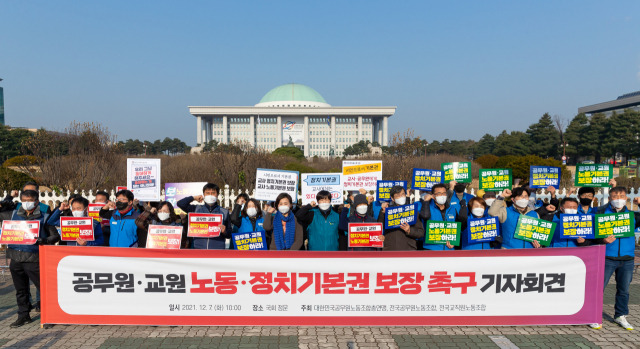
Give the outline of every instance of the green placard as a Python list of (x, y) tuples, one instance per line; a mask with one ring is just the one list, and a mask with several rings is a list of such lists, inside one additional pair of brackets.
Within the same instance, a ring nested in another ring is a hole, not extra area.
[(487, 191), (501, 191), (505, 189), (511, 189), (512, 185), (512, 169), (479, 169), (479, 189)]
[(425, 239), (425, 243), (432, 244), (444, 244), (448, 241), (455, 246), (459, 246), (460, 240), (461, 222), (429, 221), (431, 220), (427, 221), (427, 226)]
[(537, 241), (543, 246), (549, 246), (555, 231), (556, 223), (524, 215), (521, 215), (518, 221), (514, 235), (514, 238), (530, 242)]
[(609, 164), (579, 164), (576, 166), (575, 181), (575, 187), (608, 187), (613, 175), (613, 165)]
[(595, 238), (605, 238), (611, 235), (615, 236), (616, 238), (625, 237), (634, 237), (635, 218), (633, 212), (618, 212), (620, 213), (602, 214), (595, 214)]
[(471, 168), (471, 162), (453, 162), (451, 163), (445, 163), (441, 164), (441, 168), (444, 173), (444, 181), (445, 183), (449, 182), (453, 180), (460, 183), (472, 183)]

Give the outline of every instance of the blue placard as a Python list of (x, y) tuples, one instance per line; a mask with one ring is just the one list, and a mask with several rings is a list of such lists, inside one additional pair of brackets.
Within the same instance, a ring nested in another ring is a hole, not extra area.
[(587, 239), (595, 239), (594, 224), (594, 214), (561, 214), (559, 223), (560, 235), (562, 239), (576, 239), (581, 237)]
[(494, 241), (500, 233), (500, 225), (497, 217), (486, 217), (488, 218), (468, 219), (468, 224), (467, 228), (468, 234), (468, 240), (470, 244)]
[(266, 250), (268, 249), (266, 237), (264, 232), (258, 232), (238, 233), (232, 234), (234, 244), (237, 250)]
[(440, 170), (434, 170), (414, 168), (413, 170), (412, 183), (412, 189), (416, 190), (431, 191), (433, 186), (438, 183), (443, 183), (444, 172)]
[(559, 184), (561, 176), (561, 171), (560, 167), (540, 166), (530, 166), (530, 174), (529, 187), (534, 189), (539, 188), (547, 188), (548, 186), (552, 186), (559, 190)]
[(399, 185), (403, 187), (406, 194), (407, 186), (407, 181), (393, 181), (377, 180), (376, 200), (380, 202), (391, 202), (390, 191), (393, 186)]
[(414, 225), (416, 223), (418, 214), (415, 203), (414, 204), (399, 206), (391, 206), (386, 208), (385, 213), (385, 228), (388, 229), (400, 227), (404, 222), (410, 225)]

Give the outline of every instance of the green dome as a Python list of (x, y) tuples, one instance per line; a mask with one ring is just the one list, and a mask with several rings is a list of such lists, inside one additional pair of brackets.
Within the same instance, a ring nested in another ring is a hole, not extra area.
[[(313, 106), (328, 106), (328, 105), (322, 96), (314, 89), (305, 85), (292, 83), (279, 86), (272, 89), (263, 96), (258, 105), (267, 103), (271, 105), (275, 102), (312, 102)], [(295, 106), (301, 106), (300, 104)]]

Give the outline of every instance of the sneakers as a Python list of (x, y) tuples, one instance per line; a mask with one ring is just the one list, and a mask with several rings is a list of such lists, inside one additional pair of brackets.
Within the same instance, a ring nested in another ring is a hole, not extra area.
[(10, 325), (11, 328), (17, 328), (29, 323), (30, 323), (33, 321), (30, 316), (26, 315), (28, 316), (19, 317), (16, 321), (11, 324)]
[(602, 327), (602, 325), (598, 323), (592, 323), (594, 324), (589, 324), (589, 326), (593, 329), (601, 329)]
[(634, 330), (633, 326), (627, 321), (626, 316), (621, 316), (619, 317), (614, 319), (614, 322), (618, 324), (622, 327), (628, 330)]

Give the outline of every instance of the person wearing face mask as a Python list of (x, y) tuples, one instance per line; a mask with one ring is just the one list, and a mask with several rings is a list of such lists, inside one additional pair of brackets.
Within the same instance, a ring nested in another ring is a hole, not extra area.
[[(592, 207), (593, 202), (595, 197), (595, 189), (592, 187), (582, 187), (578, 189), (577, 195), (579, 203), (578, 210), (578, 214), (593, 214), (597, 211), (597, 207)], [(571, 196), (575, 192), (576, 188), (571, 187), (567, 196)]]
[(458, 183), (455, 181), (451, 181), (449, 184), (449, 192), (446, 193), (449, 197), (448, 202), (449, 206), (452, 206), (456, 211), (460, 212), (462, 209), (461, 204), (464, 199), (465, 205), (468, 201), (475, 196), (464, 192), (466, 188), (466, 183)]
[(331, 203), (331, 192), (322, 190), (317, 193), (316, 198), (317, 202), (313, 201), (309, 204), (302, 206), (295, 215), (298, 223), (304, 227), (308, 233), (308, 250), (315, 251), (337, 251), (339, 247), (339, 214), (333, 210)]
[[(79, 197), (70, 198), (71, 205), (70, 206), (65, 202), (61, 203), (60, 207), (55, 210), (51, 215), (47, 223), (52, 226), (59, 226), (61, 216), (69, 216), (80, 218), (88, 217), (87, 209), (89, 204), (88, 200), (81, 196)], [(94, 241), (88, 241), (79, 237), (74, 241), (64, 241), (63, 243), (69, 246), (103, 246), (104, 240), (100, 223), (93, 219), (92, 219), (94, 234)], [(65, 215), (64, 212), (67, 208), (71, 214)]]
[[(110, 232), (109, 219), (102, 219), (100, 223), (101, 223), (101, 227), (103, 235), (104, 242), (104, 246), (109, 246)], [(105, 191), (98, 191), (95, 195), (94, 203), (98, 204), (102, 204), (103, 206), (107, 204), (109, 200), (109, 194)]]
[[(239, 220), (242, 218), (242, 213), (244, 210), (246, 204), (249, 200), (249, 195), (245, 193), (240, 193), (236, 198), (234, 202), (235, 203), (232, 210), (230, 214), (231, 231), (231, 235), (232, 235), (238, 232), (238, 227), (234, 223), (234, 219)], [(236, 249), (234, 243), (233, 239), (231, 239), (231, 243), (230, 248), (232, 249)]]
[(39, 221), (40, 227), (37, 240), (34, 245), (19, 245), (9, 244), (7, 247), (6, 256), (10, 261), (9, 267), (16, 293), (16, 299), (18, 307), (18, 319), (10, 325), (12, 329), (33, 322), (29, 314), (32, 307), (29, 300), (30, 294), (29, 281), (33, 282), (39, 292), (40, 286), (39, 245), (52, 245), (59, 241), (60, 237), (55, 227), (48, 225), (49, 214), (42, 212), (38, 204), (39, 193), (34, 190), (25, 190), (20, 195), (21, 203), (20, 208), (13, 211), (7, 211), (0, 213), (0, 225), (4, 220), (25, 221)]
[[(400, 227), (383, 230), (385, 239), (384, 248), (385, 251), (394, 251), (417, 250), (417, 240), (423, 238), (425, 233), (423, 225), (419, 219), (417, 219), (415, 225), (410, 225), (404, 222)], [(378, 218), (378, 222), (384, 223), (386, 214), (384, 213), (388, 207), (401, 206), (407, 204), (407, 198), (405, 190), (402, 186), (393, 186), (390, 191), (390, 196), (392, 200), (391, 204), (386, 202), (382, 203), (380, 214)]]
[[(430, 220), (436, 221), (461, 222), (461, 232), (466, 228), (467, 212), (467, 204), (464, 198), (458, 201), (457, 206), (452, 206), (447, 198), (447, 192), (445, 184), (439, 183), (432, 186), (432, 194), (425, 197), (425, 202), (420, 213), (420, 219), (426, 222)], [(444, 244), (435, 244), (427, 243), (425, 238), (423, 245), (424, 249), (433, 250), (453, 250), (454, 246), (448, 241)], [(471, 199), (475, 198), (471, 195)]]
[(303, 246), (304, 238), (303, 227), (298, 223), (296, 218), (292, 211), (292, 199), (290, 195), (286, 193), (280, 193), (275, 201), (275, 207), (269, 206), (265, 215), (263, 226), (266, 232), (271, 235), (271, 242), (269, 248), (271, 250), (300, 250)]
[[(536, 241), (530, 242), (514, 238), (516, 227), (519, 219), (521, 215), (525, 215), (539, 219), (538, 213), (529, 207), (529, 193), (527, 188), (523, 187), (517, 187), (512, 190), (506, 189), (498, 196), (496, 200), (489, 209), (488, 215), (498, 217), (501, 224), (502, 248), (507, 249), (530, 248), (541, 248), (540, 244)], [(511, 197), (513, 204), (514, 205), (507, 207), (504, 200)]]
[[(628, 303), (629, 301), (629, 287), (633, 277), (634, 269), (635, 245), (635, 237), (629, 237), (617, 238), (612, 235), (606, 238), (593, 240), (595, 244), (606, 244), (605, 260), (604, 267), (604, 289), (615, 272), (616, 284), (615, 308), (614, 321), (622, 327), (628, 330), (633, 330), (633, 326), (628, 321), (626, 317), (629, 313)], [(635, 229), (640, 226), (640, 213), (631, 211), (626, 207), (627, 199), (627, 192), (626, 188), (616, 186), (610, 190), (609, 195), (610, 202), (597, 208), (596, 214), (605, 214), (623, 212), (632, 212), (635, 219)], [(640, 206), (640, 198), (636, 197), (633, 202)], [(602, 326), (599, 324), (592, 324), (591, 327), (597, 329)]]
[(121, 190), (116, 193), (116, 203), (110, 201), (99, 211), (99, 217), (110, 220), (110, 237), (109, 246), (114, 247), (145, 247), (147, 232), (138, 228), (135, 222), (140, 213), (133, 207), (134, 200), (134, 196), (132, 192), (128, 190)]
[[(13, 190), (0, 204), (0, 212), (7, 211), (11, 212), (20, 208), (21, 202), (14, 202), (13, 199), (18, 197), (19, 193), (17, 190)], [(29, 190), (35, 191), (39, 194), (40, 193), (39, 186), (36, 182), (29, 181), (24, 184), (22, 188), (22, 192)], [(39, 202), (38, 204), (40, 211), (44, 214), (50, 215), (52, 212), (50, 207), (46, 203)]]
[(487, 210), (487, 214), (488, 214), (488, 210), (491, 205), (495, 202), (497, 195), (495, 191), (486, 191), (482, 196), (482, 197), (485, 202)]
[[(470, 243), (468, 238), (469, 234), (469, 225), (467, 220), (466, 230), (465, 228), (461, 233), (460, 244), (462, 250), (486, 250), (498, 248), (500, 246), (501, 236), (497, 236), (496, 240), (488, 242), (482, 242)], [(479, 197), (473, 197), (468, 204), (468, 219), (490, 218), (488, 211), (488, 206), (485, 200)], [(486, 192), (483, 196), (487, 196)]]
[[(259, 201), (255, 199), (248, 199), (245, 204), (239, 216), (232, 214), (230, 220), (233, 225), (237, 228), (237, 233), (265, 232), (264, 225), (264, 219), (262, 215), (262, 212)], [(268, 239), (265, 243), (269, 246), (268, 236), (264, 236)], [(235, 243), (232, 248), (236, 249)]]
[[(344, 206), (340, 214), (339, 223), (339, 230), (344, 232), (344, 235), (348, 237), (348, 223), (375, 223), (376, 219), (370, 215), (369, 204), (366, 196), (362, 194), (357, 194), (353, 200), (353, 209), (351, 205), (348, 204)], [(377, 251), (381, 250), (380, 248), (370, 247), (351, 247), (349, 251)], [(351, 210), (354, 214), (349, 214)], [(384, 241), (384, 236), (382, 236), (382, 240)]]
[[(556, 228), (549, 247), (569, 247), (588, 246), (591, 242), (583, 238), (573, 239), (566, 239), (561, 236), (562, 228), (561, 214), (578, 214), (579, 202), (575, 198), (567, 197), (563, 198), (560, 204), (560, 208), (552, 217), (551, 221), (556, 223)], [(543, 219), (550, 220), (545, 217), (544, 216)]]
[(187, 233), (187, 224), (183, 223), (180, 217), (176, 215), (173, 205), (167, 201), (162, 201), (155, 207), (145, 206), (145, 211), (139, 215), (135, 222), (139, 229), (144, 231), (148, 231), (150, 225), (177, 226), (181, 226), (183, 229), (182, 233), (181, 248), (186, 248), (188, 244)]
[[(228, 210), (220, 206), (218, 202), (218, 197), (221, 189), (215, 183), (207, 183), (203, 188), (203, 195), (185, 197), (177, 202), (177, 206), (185, 212), (190, 213), (221, 214), (223, 217), (223, 221), (220, 227), (221, 231), (220, 236), (211, 238), (195, 238), (189, 239), (192, 241), (191, 246), (195, 249), (226, 249), (226, 239), (231, 237), (232, 226), (229, 219), (230, 215)], [(205, 204), (195, 205), (190, 204), (194, 201)]]

